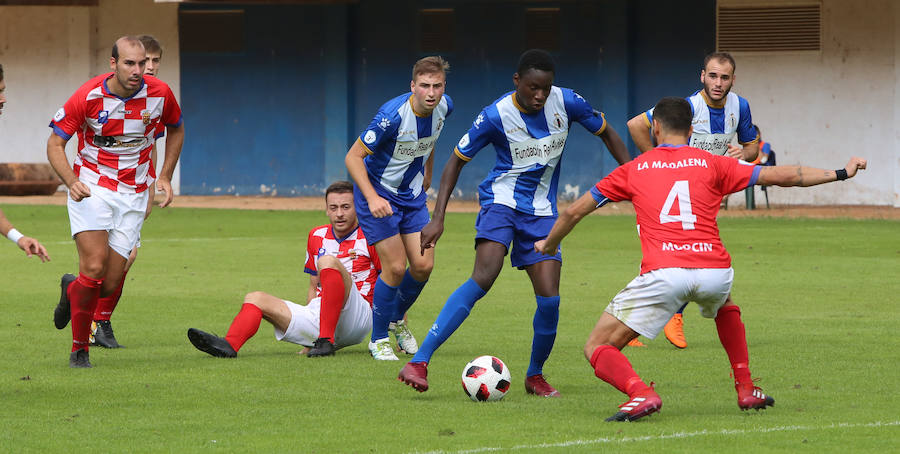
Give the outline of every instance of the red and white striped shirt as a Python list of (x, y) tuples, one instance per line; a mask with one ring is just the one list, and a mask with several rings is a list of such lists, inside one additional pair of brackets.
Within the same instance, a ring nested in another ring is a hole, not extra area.
[[(339, 259), (351, 276), (360, 294), (372, 305), (374, 285), (381, 269), (380, 262), (374, 246), (368, 243), (362, 230), (358, 227), (344, 238), (335, 238), (332, 226), (328, 224), (311, 229), (308, 238), (304, 272), (314, 275), (318, 275), (316, 260), (323, 255), (332, 255)], [(321, 285), (317, 289), (317, 295), (321, 295)]]
[(150, 161), (153, 145), (165, 126), (176, 127), (182, 125), (182, 112), (170, 88), (163, 82), (151, 76), (145, 76), (139, 90), (129, 98), (121, 98), (109, 92), (106, 81), (114, 74), (108, 73), (94, 78), (82, 85), (57, 112), (50, 124), (56, 134), (67, 140), (77, 133), (78, 137), (78, 151), (75, 157), (73, 171), (81, 181), (102, 186), (114, 191), (126, 193), (139, 193), (145, 191), (156, 178), (155, 171)]

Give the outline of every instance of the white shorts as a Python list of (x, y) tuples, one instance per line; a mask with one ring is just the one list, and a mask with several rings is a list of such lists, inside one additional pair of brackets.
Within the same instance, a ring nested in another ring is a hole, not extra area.
[[(341, 312), (335, 331), (334, 345), (337, 349), (358, 344), (368, 339), (372, 329), (372, 313), (371, 306), (358, 291), (355, 285), (351, 285), (350, 294)], [(315, 340), (319, 337), (320, 319), (320, 298), (316, 297), (305, 306), (284, 300), (293, 315), (286, 332), (282, 332), (275, 327), (275, 336), (277, 340), (282, 340), (312, 348)]]
[(91, 196), (76, 202), (69, 197), (67, 203), (69, 217), (72, 236), (84, 231), (104, 230), (108, 232), (108, 244), (113, 250), (127, 259), (138, 241), (146, 210), (149, 191), (144, 191), (140, 193), (122, 193), (110, 190), (101, 186), (85, 183), (90, 188)]
[(732, 287), (734, 272), (732, 268), (713, 268), (699, 269), (677, 268), (666, 268), (655, 270), (638, 276), (616, 295), (604, 311), (610, 314), (641, 335), (651, 339), (655, 338), (677, 310), (687, 302), (694, 301), (700, 306), (701, 316), (708, 318), (714, 318), (729, 296)]

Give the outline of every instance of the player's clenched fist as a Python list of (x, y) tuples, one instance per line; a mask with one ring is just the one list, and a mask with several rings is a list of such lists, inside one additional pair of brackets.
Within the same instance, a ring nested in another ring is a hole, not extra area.
[(856, 170), (865, 169), (867, 165), (866, 159), (857, 157), (852, 157), (848, 163), (845, 168), (848, 178), (852, 177), (858, 172)]
[(384, 198), (380, 197), (376, 197), (372, 200), (367, 200), (369, 207), (370, 212), (372, 213), (375, 218), (381, 218), (391, 216), (393, 212), (391, 205)]
[(91, 197), (91, 192), (89, 187), (81, 181), (77, 181), (70, 186), (69, 187), (69, 194), (73, 201), (78, 202), (87, 197)]
[(534, 248), (536, 252), (546, 255), (551, 256), (555, 255), (559, 250), (558, 244), (553, 244), (549, 243), (546, 239), (535, 241)]

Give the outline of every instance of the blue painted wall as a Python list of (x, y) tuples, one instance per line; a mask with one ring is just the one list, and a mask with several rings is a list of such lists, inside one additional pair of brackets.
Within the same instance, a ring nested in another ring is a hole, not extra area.
[[(556, 85), (574, 88), (607, 116), (611, 126), (630, 144), (625, 121), (667, 95), (687, 96), (699, 87), (698, 76), (702, 57), (714, 47), (714, 0), (675, 2), (656, 0), (622, 0), (571, 2), (396, 1), (389, 3), (364, 0), (352, 5), (290, 5), (236, 6), (245, 10), (246, 50), (240, 55), (182, 53), (182, 94), (188, 132), (182, 160), (182, 192), (186, 194), (270, 193), (274, 187), (279, 195), (320, 195), (331, 180), (346, 177), (342, 156), (385, 100), (408, 91), (412, 64), (421, 56), (417, 43), (419, 8), (452, 7), (455, 11), (455, 51), (443, 55), (451, 64), (447, 93), (454, 99), (456, 109), (437, 144), (433, 186), (438, 187), (441, 170), (456, 143), (482, 108), (513, 87), (511, 78), (520, 54), (526, 47), (525, 8), (559, 6), (561, 20), (560, 51), (553, 53), (557, 61)], [(573, 194), (582, 192), (617, 165), (598, 139), (575, 124), (564, 153), (560, 192), (569, 184)], [(487, 148), (465, 167), (457, 187), (465, 197), (475, 198), (477, 185), (494, 163), (493, 149)], [(181, 8), (210, 8), (202, 5), (185, 5)]]

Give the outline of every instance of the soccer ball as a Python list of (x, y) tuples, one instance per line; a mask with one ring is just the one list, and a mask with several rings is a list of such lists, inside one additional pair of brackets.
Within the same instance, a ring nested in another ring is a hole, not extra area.
[(468, 363), (462, 371), (462, 386), (467, 395), (474, 401), (494, 401), (502, 399), (508, 391), (510, 384), (510, 374), (508, 368), (500, 359), (489, 355), (478, 357)]

